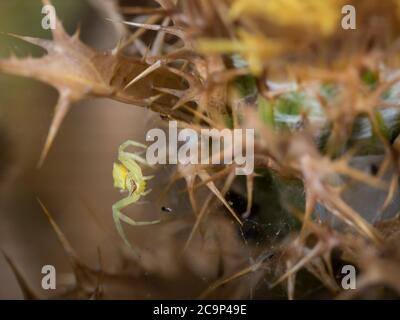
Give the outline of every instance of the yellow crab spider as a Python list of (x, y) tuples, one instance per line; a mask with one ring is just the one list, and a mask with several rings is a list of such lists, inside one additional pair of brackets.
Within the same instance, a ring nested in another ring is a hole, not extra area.
[(151, 176), (143, 176), (142, 170), (138, 163), (150, 166), (144, 158), (137, 153), (126, 152), (125, 149), (130, 146), (146, 149), (147, 147), (140, 143), (129, 140), (119, 146), (118, 157), (119, 163), (114, 163), (113, 168), (113, 174), (114, 186), (122, 191), (128, 191), (128, 196), (115, 203), (112, 207), (114, 221), (119, 234), (127, 246), (132, 247), (126, 237), (122, 227), (121, 220), (130, 225), (135, 226), (140, 226), (151, 225), (161, 222), (158, 220), (145, 222), (141, 221), (136, 221), (125, 215), (120, 211), (124, 208), (138, 201), (142, 197), (146, 195), (152, 191), (150, 190), (145, 191), (146, 187), (146, 181), (154, 177)]

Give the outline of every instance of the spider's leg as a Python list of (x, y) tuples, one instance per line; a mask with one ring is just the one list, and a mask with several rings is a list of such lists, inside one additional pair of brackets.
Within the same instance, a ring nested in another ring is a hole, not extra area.
[(153, 166), (149, 164), (146, 159), (139, 155), (135, 153), (132, 153), (124, 152), (124, 156), (129, 159), (133, 160), (144, 165), (146, 165), (150, 167), (152, 167)]
[(145, 196), (149, 194), (152, 190), (153, 189), (148, 189), (148, 190), (142, 193), (141, 196)]
[(160, 222), (160, 220), (148, 221), (136, 221), (125, 215), (120, 211), (129, 205), (138, 201), (141, 196), (134, 194), (133, 195), (120, 200), (112, 206), (114, 222), (115, 222), (118, 232), (125, 243), (128, 243), (127, 239), (123, 231), (121, 224), (121, 220), (131, 225), (136, 226), (141, 226), (152, 225)]
[[(133, 160), (139, 163), (152, 167), (147, 161), (144, 157), (140, 156), (147, 148), (147, 146), (143, 144), (130, 140), (123, 142), (119, 148), (119, 156), (120, 160), (123, 159), (128, 159)], [(129, 146), (132, 146), (141, 148), (145, 149), (144, 151), (136, 152), (128, 152), (124, 150)]]
[(141, 143), (133, 141), (134, 140), (128, 140), (121, 144), (119, 148), (120, 152), (124, 152), (125, 149), (129, 146), (139, 147), (142, 148), (147, 149), (147, 146)]
[(126, 245), (132, 249), (132, 251), (135, 251), (129, 242), (122, 227), (121, 220), (124, 215), (120, 210), (131, 204), (135, 202), (139, 199), (139, 196), (135, 195), (133, 195), (122, 199), (115, 203), (112, 207), (114, 223), (115, 223), (118, 233), (123, 240)]
[(143, 176), (143, 180), (150, 180), (155, 177), (153, 176)]
[(144, 225), (148, 225), (155, 224), (161, 221), (143, 222), (137, 222), (130, 218), (124, 215), (120, 210), (129, 205), (137, 201), (139, 196), (135, 195), (123, 199), (117, 202), (112, 206), (114, 222), (116, 226), (117, 232), (124, 242), (126, 246), (130, 248), (132, 252), (138, 256), (140, 256), (138, 252), (132, 246), (128, 240), (121, 224), (121, 220), (131, 225), (139, 226)]

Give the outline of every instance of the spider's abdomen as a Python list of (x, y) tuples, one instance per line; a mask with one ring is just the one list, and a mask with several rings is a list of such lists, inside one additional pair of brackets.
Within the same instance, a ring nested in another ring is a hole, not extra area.
[(112, 175), (113, 173), (114, 187), (115, 187), (119, 189), (124, 190), (126, 189), (126, 178), (128, 174), (128, 169), (127, 171), (126, 167), (121, 164), (114, 163), (113, 168), (113, 170)]

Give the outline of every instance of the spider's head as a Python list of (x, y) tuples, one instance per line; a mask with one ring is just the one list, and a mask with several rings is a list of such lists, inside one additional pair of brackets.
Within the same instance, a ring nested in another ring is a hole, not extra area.
[(138, 181), (133, 180), (131, 175), (129, 175), (129, 172), (127, 168), (122, 164), (120, 164), (114, 163), (113, 170), (114, 187), (115, 187), (123, 191), (127, 190), (131, 196), (134, 193), (139, 193), (139, 194), (143, 193), (146, 188), (146, 181), (142, 180)]
[(113, 173), (114, 187), (115, 187), (122, 190), (126, 190), (127, 188), (127, 179), (128, 171), (126, 167), (124, 165), (120, 164), (114, 163), (113, 168)]

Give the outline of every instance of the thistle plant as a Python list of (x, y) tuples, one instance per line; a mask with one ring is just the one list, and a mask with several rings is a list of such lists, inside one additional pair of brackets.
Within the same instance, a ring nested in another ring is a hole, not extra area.
[[(400, 2), (396, 0), (380, 1), (350, 1), (357, 10), (357, 30), (341, 29), (341, 9), (346, 2), (339, 0), (202, 0), (154, 0), (154, 5), (149, 7), (121, 6), (115, 1), (99, 1), (108, 14), (107, 22), (114, 26), (120, 37), (116, 47), (101, 53), (79, 40), (79, 30), (72, 36), (66, 33), (59, 19), (51, 40), (11, 35), (44, 48), (48, 52), (42, 58), (10, 58), (0, 60), (0, 71), (38, 79), (56, 88), (60, 94), (39, 165), (43, 165), (64, 119), (75, 102), (87, 97), (106, 97), (138, 107), (148, 108), (160, 115), (164, 122), (175, 119), (181, 127), (199, 131), (205, 128), (226, 129), (255, 128), (255, 172), (242, 178), (235, 175), (236, 165), (177, 165), (170, 179), (170, 186), (182, 179), (186, 186), (185, 194), (191, 205), (191, 226), (180, 246), (184, 252), (195, 241), (204, 241), (203, 235), (213, 226), (212, 216), (220, 212), (227, 213), (223, 221), (232, 221), (242, 244), (252, 251), (253, 257), (239, 268), (208, 283), (197, 294), (202, 297), (231, 297), (224, 290), (224, 285), (238, 286), (252, 281), (245, 277), (254, 275), (254, 288), (266, 282), (267, 297), (274, 296), (283, 288), (285, 298), (304, 297), (296, 282), (305, 283), (311, 277), (307, 287), (322, 288), (321, 296), (335, 298), (398, 296), (400, 292), (399, 251), (395, 244), (399, 241), (398, 201), (400, 113), (399, 109), (400, 89), (398, 63), (397, 33), (400, 25)], [(93, 270), (81, 264), (59, 228), (49, 217), (70, 257), (76, 272), (78, 287), (71, 290), (84, 296), (99, 297), (100, 281), (111, 281), (118, 276)], [(340, 265), (351, 264), (359, 269), (357, 290), (343, 291), (340, 282)], [(239, 298), (249, 298), (248, 291), (240, 291)], [(379, 195), (379, 203), (372, 203), (373, 195)], [(381, 296), (377, 286), (388, 290)]]

